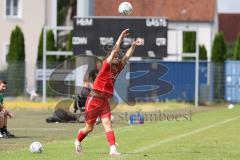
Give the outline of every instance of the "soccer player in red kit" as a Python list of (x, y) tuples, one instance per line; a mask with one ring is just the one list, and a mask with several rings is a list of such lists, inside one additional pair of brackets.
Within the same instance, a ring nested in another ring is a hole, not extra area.
[(117, 77), (124, 67), (127, 61), (132, 55), (134, 51), (137, 46), (143, 45), (144, 41), (140, 38), (133, 42), (131, 46), (127, 51), (125, 55), (120, 59), (120, 46), (124, 38), (129, 35), (129, 29), (125, 29), (120, 35), (115, 45), (110, 54), (103, 63), (102, 67), (97, 76), (94, 82), (92, 90), (89, 95), (86, 102), (85, 107), (85, 116), (86, 120), (85, 127), (79, 130), (77, 138), (75, 142), (75, 147), (76, 153), (80, 154), (82, 152), (81, 141), (93, 130), (97, 117), (101, 118), (101, 119), (106, 135), (110, 148), (109, 155), (120, 155), (116, 148), (114, 132), (111, 125), (111, 114), (110, 107), (108, 99), (113, 96), (113, 90), (115, 81)]

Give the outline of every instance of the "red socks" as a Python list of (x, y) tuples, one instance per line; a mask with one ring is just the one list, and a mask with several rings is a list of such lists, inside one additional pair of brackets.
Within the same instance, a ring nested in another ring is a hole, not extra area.
[(83, 133), (82, 130), (78, 133), (77, 140), (81, 142), (87, 135), (88, 134)]
[[(115, 136), (113, 131), (108, 131), (110, 132), (106, 132), (106, 137), (108, 141), (110, 146), (113, 145), (115, 145)], [(82, 130), (78, 133), (77, 140), (81, 142), (87, 135), (88, 134), (83, 133)]]
[(110, 132), (106, 132), (106, 137), (108, 141), (110, 146), (113, 145), (115, 145), (115, 136), (113, 131), (108, 131)]

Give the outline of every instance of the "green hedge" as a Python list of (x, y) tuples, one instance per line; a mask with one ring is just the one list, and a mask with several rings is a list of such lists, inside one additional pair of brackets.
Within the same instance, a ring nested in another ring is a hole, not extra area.
[[(54, 34), (52, 30), (48, 30), (47, 33), (46, 42), (47, 40), (46, 45), (47, 51), (54, 51), (56, 50), (55, 41)], [(38, 62), (41, 62), (42, 61), (43, 51), (43, 30), (42, 30), (39, 38), (38, 51)], [(47, 56), (47, 62), (52, 62), (56, 61), (56, 56)]]
[(16, 26), (14, 30), (12, 32), (10, 37), (10, 41), (9, 52), (7, 56), (7, 61), (8, 63), (12, 63), (18, 61), (24, 61), (25, 57), (25, 51), (24, 36), (22, 31), (20, 27), (18, 26)]
[(212, 61), (214, 62), (223, 63), (225, 60), (227, 56), (226, 54), (227, 50), (225, 40), (224, 42), (224, 37), (222, 32), (218, 33), (215, 36), (212, 49)]
[(233, 56), (234, 60), (240, 60), (240, 33), (239, 33), (234, 47), (234, 51)]
[(212, 51), (213, 70), (213, 77), (214, 95), (214, 99), (218, 101), (222, 101), (224, 100), (225, 90), (225, 81), (224, 76), (225, 78), (225, 73), (224, 62), (227, 57), (227, 49), (226, 44), (224, 40), (224, 37), (222, 32), (216, 34), (214, 39)]
[(207, 60), (207, 51), (204, 45), (199, 45), (199, 59), (202, 60)]
[(8, 65), (7, 74), (7, 78), (9, 89), (11, 88), (11, 93), (9, 90), (8, 95), (9, 96), (22, 96), (24, 95), (25, 75), (25, 67), (24, 63), (25, 57), (25, 51), (24, 36), (22, 31), (20, 27), (18, 26), (16, 26), (14, 30), (12, 32), (10, 37), (10, 41), (9, 52), (7, 56)]

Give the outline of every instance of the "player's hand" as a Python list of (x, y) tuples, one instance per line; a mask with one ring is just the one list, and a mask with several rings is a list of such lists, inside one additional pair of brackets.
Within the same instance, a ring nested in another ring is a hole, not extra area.
[(138, 46), (140, 46), (144, 44), (144, 39), (142, 38), (137, 38), (136, 41), (133, 42), (133, 45)]
[(126, 29), (122, 31), (121, 36), (123, 38), (127, 37), (129, 34), (129, 29)]
[(6, 115), (10, 118), (13, 118), (13, 114), (9, 112), (9, 111), (5, 109), (4, 111)]
[(13, 118), (13, 114), (9, 112), (8, 112), (7, 116), (8, 114), (9, 118)]

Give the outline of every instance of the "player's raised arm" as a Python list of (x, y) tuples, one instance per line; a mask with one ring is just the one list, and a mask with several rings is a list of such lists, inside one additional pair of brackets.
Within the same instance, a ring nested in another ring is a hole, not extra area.
[(122, 44), (123, 38), (124, 38), (129, 35), (129, 29), (124, 29), (126, 30), (123, 30), (118, 39), (116, 42), (116, 43), (113, 48), (108, 58), (107, 57), (107, 62), (110, 63), (111, 63), (113, 59), (116, 54), (119, 54), (120, 48), (121, 42)]
[(144, 44), (144, 39), (140, 38), (137, 38), (137, 40), (133, 42), (131, 46), (127, 51), (125, 55), (122, 59), (122, 63), (125, 64), (133, 54), (135, 50), (136, 47)]

